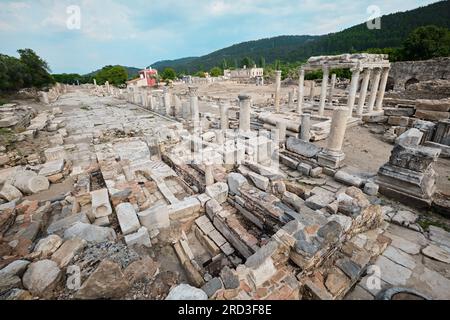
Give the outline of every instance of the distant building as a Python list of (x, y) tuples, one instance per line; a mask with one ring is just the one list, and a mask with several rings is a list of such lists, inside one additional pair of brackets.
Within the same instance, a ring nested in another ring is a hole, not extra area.
[(264, 68), (257, 68), (256, 65), (252, 68), (247, 68), (245, 65), (242, 69), (230, 70), (224, 70), (224, 76), (231, 79), (254, 79), (259, 77), (263, 77), (264, 72)]
[(139, 72), (139, 78), (134, 79), (129, 81), (127, 81), (127, 85), (133, 87), (150, 87), (155, 86), (157, 85), (157, 81), (158, 71), (155, 69), (150, 68), (148, 69), (144, 69), (140, 71)]

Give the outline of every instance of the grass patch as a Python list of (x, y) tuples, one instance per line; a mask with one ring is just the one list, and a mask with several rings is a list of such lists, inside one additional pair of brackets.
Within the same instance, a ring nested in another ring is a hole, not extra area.
[(417, 223), (424, 229), (422, 230), (428, 231), (429, 227), (432, 226), (438, 227), (443, 229), (447, 231), (448, 232), (450, 232), (450, 226), (447, 225), (447, 224), (434, 220), (422, 217), (421, 218)]
[(80, 109), (82, 110), (86, 110), (86, 111), (90, 110), (90, 107), (86, 106), (81, 106)]
[(15, 141), (15, 135), (13, 131), (11, 129), (7, 128), (0, 128), (0, 140), (1, 144), (6, 145), (8, 145)]

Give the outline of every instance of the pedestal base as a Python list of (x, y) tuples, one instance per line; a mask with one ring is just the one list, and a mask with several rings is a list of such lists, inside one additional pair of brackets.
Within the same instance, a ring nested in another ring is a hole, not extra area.
[(343, 166), (343, 162), (345, 158), (345, 154), (342, 152), (337, 152), (326, 150), (322, 151), (318, 154), (318, 161), (319, 165), (329, 168), (333, 169), (337, 169), (342, 167)]

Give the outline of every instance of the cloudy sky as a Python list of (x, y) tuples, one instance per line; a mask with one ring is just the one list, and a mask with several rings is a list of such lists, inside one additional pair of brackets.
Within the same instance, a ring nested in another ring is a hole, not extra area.
[(16, 50), (20, 48), (31, 48), (48, 61), (54, 73), (69, 72), (86, 73), (108, 64), (119, 64), (128, 66), (145, 67), (158, 60), (173, 59), (189, 56), (199, 56), (239, 42), (281, 35), (298, 35), (305, 34), (318, 35), (341, 30), (369, 19), (368, 6), (378, 6), (381, 15), (408, 10), (435, 2), (435, 0), (249, 0), (33, 0), (11, 1), (7, 0), (0, 0), (0, 53), (17, 56)]

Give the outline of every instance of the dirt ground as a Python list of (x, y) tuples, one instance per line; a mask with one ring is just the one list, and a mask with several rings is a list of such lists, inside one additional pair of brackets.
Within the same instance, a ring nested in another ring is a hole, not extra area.
[[(351, 128), (347, 129), (344, 142), (343, 150), (346, 156), (345, 163), (348, 167), (355, 169), (364, 175), (371, 176), (375, 176), (379, 168), (389, 160), (393, 146), (381, 140), (382, 134), (372, 134), (367, 127), (361, 126), (356, 126)], [(445, 193), (450, 193), (450, 159), (439, 158), (434, 167), (438, 175), (437, 182), (437, 189)], [(326, 139), (315, 143), (322, 147), (326, 146)]]

